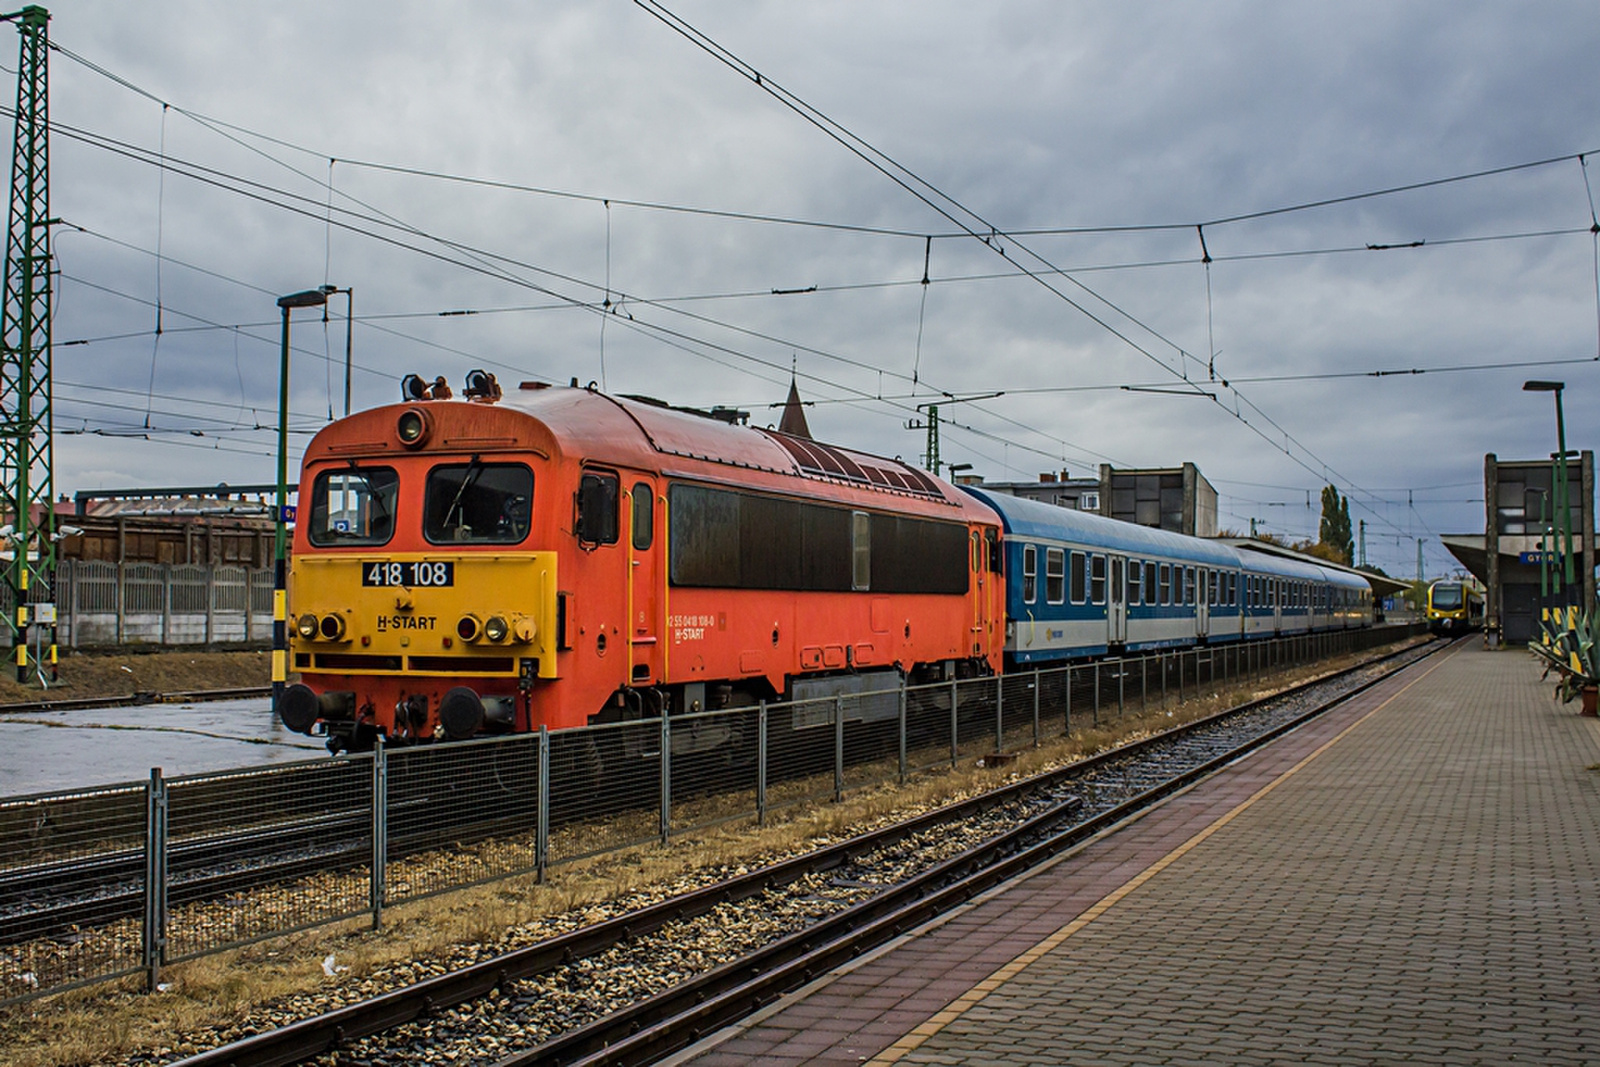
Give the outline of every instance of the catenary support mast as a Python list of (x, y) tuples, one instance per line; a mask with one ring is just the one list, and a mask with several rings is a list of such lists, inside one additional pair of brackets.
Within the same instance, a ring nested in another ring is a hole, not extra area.
[[(3, 350), (0, 354), (0, 469), (9, 534), (0, 544), (0, 551), (12, 555), (4, 570), (13, 608), (6, 619), (13, 631), (18, 681), (28, 674), (28, 640), (32, 603), (47, 603), (54, 585), (56, 544), (53, 505), (53, 436), (51, 356), (51, 303), (52, 269), (49, 226), (47, 70), (49, 13), (42, 7), (30, 6), (0, 18), (18, 25), (20, 44), (3, 307), (0, 311)], [(54, 671), (56, 657), (53, 610), (40, 618), (49, 636), (48, 666)]]

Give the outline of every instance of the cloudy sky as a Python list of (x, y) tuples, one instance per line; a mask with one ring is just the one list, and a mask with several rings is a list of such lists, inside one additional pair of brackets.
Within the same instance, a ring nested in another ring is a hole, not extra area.
[[(53, 9), (50, 99), (56, 266), (57, 489), (272, 481), (280, 295), (328, 283), (354, 289), (354, 407), (393, 402), (403, 373), (581, 382), (697, 406), (736, 405), (765, 425), (795, 372), (816, 437), (921, 462), (918, 404), (944, 399), (943, 457), (995, 481), (1194, 461), (1220, 492), (1222, 526), (1315, 536), (1318, 488), (1333, 481), (1368, 525), (1368, 559), (1393, 573), (1412, 574), (1420, 538), (1430, 574), (1451, 566), (1437, 535), (1482, 529), (1482, 456), (1528, 457), (1554, 450), (1553, 403), (1519, 390), (1525, 378), (1564, 379), (1570, 443), (1594, 447), (1600, 321), (1590, 190), (1600, 173), (1576, 157), (1600, 149), (1593, 3), (1407, 3), (749, 2), (676, 0), (665, 10), (618, 0), (449, 4), (76, 0)], [(343, 405), (344, 296), (334, 296), (327, 325), (317, 310), (295, 312), (292, 454)]]

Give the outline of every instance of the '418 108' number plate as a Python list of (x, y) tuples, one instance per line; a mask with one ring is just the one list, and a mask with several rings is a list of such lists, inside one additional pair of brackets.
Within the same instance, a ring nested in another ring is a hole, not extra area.
[(453, 561), (389, 561), (370, 563), (363, 565), (362, 586), (447, 587), (454, 585)]

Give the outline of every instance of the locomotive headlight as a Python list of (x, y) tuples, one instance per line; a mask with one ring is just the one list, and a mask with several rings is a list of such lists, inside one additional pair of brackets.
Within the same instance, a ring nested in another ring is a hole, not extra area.
[(396, 425), (396, 434), (404, 447), (413, 448), (418, 446), (427, 438), (428, 422), (426, 417), (420, 410), (408, 409), (399, 416)]
[(299, 635), (307, 640), (315, 638), (318, 632), (318, 620), (316, 616), (310, 613), (299, 616), (296, 622), (296, 628)]
[(509, 632), (509, 625), (504, 617), (496, 615), (490, 617), (485, 621), (483, 629), (484, 636), (491, 642), (499, 643), (505, 640)]
[(320, 622), (319, 631), (323, 638), (330, 641), (338, 641), (343, 639), (345, 632), (345, 623), (342, 616), (335, 614), (330, 614), (323, 617)]
[(456, 632), (460, 639), (467, 642), (475, 641), (480, 635), (482, 628), (480, 622), (475, 616), (470, 614), (461, 616), (456, 626)]

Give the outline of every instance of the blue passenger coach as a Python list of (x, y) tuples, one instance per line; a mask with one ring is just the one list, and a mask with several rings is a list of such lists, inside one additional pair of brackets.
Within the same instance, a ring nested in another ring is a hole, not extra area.
[(1006, 659), (1020, 665), (1127, 652), (1227, 642), (1370, 624), (1371, 586), (1356, 574), (1303, 561), (1236, 549), (1220, 542), (1196, 538), (968, 486), (966, 491), (998, 512), (1003, 522), (1007, 620)]

